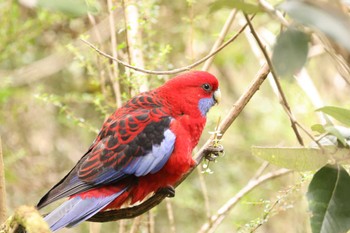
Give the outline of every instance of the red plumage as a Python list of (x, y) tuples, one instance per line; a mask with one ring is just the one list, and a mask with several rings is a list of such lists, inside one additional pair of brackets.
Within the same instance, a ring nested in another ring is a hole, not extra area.
[(116, 110), (104, 123), (99, 134), (87, 152), (78, 162), (73, 169), (40, 200), (37, 208), (41, 208), (63, 197), (71, 197), (67, 204), (63, 204), (45, 218), (53, 231), (66, 226), (72, 226), (91, 217), (97, 212), (112, 208), (119, 208), (124, 204), (133, 204), (139, 201), (143, 201), (148, 195), (162, 188), (173, 186), (195, 163), (191, 154), (198, 142), (206, 122), (206, 113), (219, 99), (218, 81), (214, 76), (206, 72), (195, 71), (180, 75), (172, 79), (159, 88), (140, 94), (129, 101), (122, 107)]

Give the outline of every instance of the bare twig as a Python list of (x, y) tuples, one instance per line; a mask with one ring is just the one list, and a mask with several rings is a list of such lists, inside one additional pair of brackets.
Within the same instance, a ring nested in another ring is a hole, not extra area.
[(277, 19), (283, 26), (289, 26), (289, 22), (285, 19), (282, 13), (275, 8), (268, 2), (264, 0), (258, 0), (260, 7), (266, 12)]
[(148, 211), (148, 221), (147, 225), (148, 233), (155, 233), (155, 219), (153, 211)]
[(204, 181), (204, 176), (201, 168), (198, 168), (197, 171), (198, 171), (198, 175), (201, 188), (203, 197), (204, 199), (205, 206), (206, 212), (207, 217), (209, 217), (211, 213), (210, 208), (210, 203), (208, 195), (208, 192), (205, 180)]
[(133, 222), (131, 228), (129, 232), (130, 233), (134, 233), (139, 232), (140, 224), (141, 224), (141, 220), (142, 216), (139, 216), (135, 218), (134, 217)]
[[(127, 0), (123, 0), (124, 15), (125, 27), (125, 32), (127, 47), (128, 63), (138, 67), (144, 67), (144, 57), (142, 49), (142, 38), (141, 31), (142, 29), (140, 24), (139, 26), (140, 19), (138, 6), (133, 1)], [(143, 76), (144, 74), (140, 77), (140, 74), (134, 74), (131, 69), (126, 69), (127, 76), (130, 81), (130, 91), (131, 95), (135, 95), (137, 93), (147, 91), (149, 90), (149, 85), (147, 77)]]
[(100, 233), (101, 231), (101, 225), (102, 225), (101, 223), (91, 222), (89, 224), (89, 233)]
[[(160, 203), (164, 199), (166, 198), (166, 194), (161, 193), (157, 193), (139, 205), (132, 207), (121, 209), (115, 210), (111, 210), (103, 212), (98, 213), (89, 219), (88, 221), (102, 222), (113, 221), (126, 218), (132, 218), (139, 215), (144, 213)], [(258, 72), (255, 78), (251, 84), (248, 88), (236, 102), (228, 114), (223, 120), (219, 126), (218, 129), (223, 135), (226, 131), (242, 111), (253, 95), (257, 92), (269, 73), (269, 68), (266, 63)], [(198, 165), (203, 159), (209, 153), (208, 148), (211, 144), (213, 139), (211, 136), (207, 141), (202, 147), (196, 154), (194, 158)], [(194, 167), (175, 185), (177, 186), (183, 182), (187, 177), (196, 168)]]
[[(111, 71), (109, 76), (111, 80), (112, 86), (114, 91), (117, 108), (121, 107), (122, 105), (121, 95), (120, 86), (118, 75), (119, 75), (118, 68), (118, 63), (114, 61), (112, 61), (112, 71)], [(109, 27), (111, 35), (111, 50), (112, 54), (114, 57), (118, 57), (117, 50), (117, 41), (115, 25), (115, 19), (113, 15), (113, 7), (112, 0), (107, 0), (107, 4), (109, 13)]]
[(3, 160), (2, 145), (1, 136), (0, 138), (0, 223), (4, 222), (6, 218), (6, 194), (5, 177), (4, 165)]
[[(102, 93), (105, 97), (107, 96), (106, 83), (105, 70), (101, 61), (103, 59), (99, 58), (97, 60), (97, 68), (99, 71), (99, 75), (101, 87), (101, 91)], [(102, 44), (102, 39), (99, 31), (97, 26), (96, 25), (96, 21), (94, 16), (90, 13), (88, 13), (88, 18), (90, 22), (93, 26), (94, 32), (96, 36), (97, 42), (100, 44)], [(110, 67), (107, 66), (107, 70), (110, 74)]]
[(278, 77), (273, 67), (272, 62), (265, 48), (255, 30), (247, 14), (243, 14), (247, 22), (252, 34), (254, 37), (264, 56), (270, 68), (271, 72), (272, 75), (275, 82), (281, 98), (282, 104), (285, 110), (288, 114), (291, 124), (291, 126), (294, 132), (299, 143), (299, 144), (303, 146), (304, 144), (303, 140), (296, 126), (296, 120), (294, 116), (291, 111), (290, 107), (284, 93), (280, 83), (278, 79)]
[[(233, 9), (230, 13), (220, 33), (211, 50), (211, 52), (213, 52), (217, 49), (219, 48), (219, 47), (223, 42), (234, 20), (237, 13), (237, 9)], [(208, 60), (206, 60), (204, 64), (202, 69), (203, 71), (207, 71), (211, 65), (213, 61), (214, 57), (210, 57)]]
[(249, 24), (246, 24), (241, 27), (239, 31), (227, 41), (214, 51), (209, 53), (209, 54), (190, 65), (179, 68), (166, 71), (147, 70), (136, 66), (131, 65), (123, 61), (104, 52), (99, 49), (94, 45), (88, 41), (84, 39), (81, 38), (81, 40), (101, 55), (104, 56), (121, 64), (128, 68), (132, 69), (136, 71), (149, 74), (164, 75), (169, 75), (176, 74), (181, 72), (188, 71), (197, 66), (201, 64), (210, 58), (215, 55), (228, 45), (234, 41), (244, 30), (247, 26)]
[(243, 196), (244, 196), (255, 188), (269, 180), (282, 176), (291, 172), (291, 170), (283, 169), (281, 169), (276, 171), (268, 173), (259, 177), (255, 179), (255, 178), (251, 179), (246, 186), (242, 188), (239, 192), (225, 203), (217, 212), (217, 214), (212, 216), (209, 221), (202, 225), (201, 229), (197, 232), (200, 233), (213, 233), (215, 230), (233, 208)]
[(117, 222), (119, 223), (118, 233), (122, 233), (126, 232), (126, 221), (128, 220), (122, 219), (121, 220)]
[(175, 221), (172, 205), (170, 200), (168, 199), (166, 199), (166, 205), (168, 217), (169, 220), (170, 230), (169, 232), (172, 233), (176, 233)]

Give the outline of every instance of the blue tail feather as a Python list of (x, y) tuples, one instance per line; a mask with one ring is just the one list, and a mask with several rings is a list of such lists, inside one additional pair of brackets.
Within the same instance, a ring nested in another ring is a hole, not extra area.
[(56, 231), (64, 227), (72, 227), (88, 219), (104, 208), (109, 204), (122, 193), (126, 190), (123, 190), (119, 192), (112, 195), (103, 197), (83, 198), (77, 196), (65, 202), (45, 217), (45, 219), (49, 225), (52, 231)]

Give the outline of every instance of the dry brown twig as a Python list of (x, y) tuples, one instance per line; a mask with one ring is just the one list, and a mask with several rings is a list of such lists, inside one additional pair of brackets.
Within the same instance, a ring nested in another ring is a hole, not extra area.
[(228, 45), (234, 41), (244, 30), (248, 25), (249, 24), (244, 24), (236, 34), (229, 39), (214, 51), (210, 52), (209, 54), (195, 62), (187, 66), (166, 71), (163, 71), (149, 70), (135, 66), (130, 65), (130, 64), (110, 55), (99, 49), (94, 45), (88, 41), (82, 38), (81, 39), (81, 40), (101, 55), (107, 58), (117, 62), (128, 68), (132, 69), (136, 71), (149, 74), (162, 75), (169, 75), (176, 74), (182, 72), (188, 71), (206, 61), (218, 53)]
[(280, 83), (278, 79), (278, 76), (275, 71), (273, 67), (272, 62), (265, 48), (255, 30), (247, 14), (243, 14), (251, 31), (252, 35), (253, 35), (265, 58), (270, 68), (272, 76), (274, 80), (281, 98), (281, 103), (284, 108), (285, 112), (286, 111), (291, 123), (291, 126), (294, 132), (299, 143), (299, 144), (303, 146), (304, 144), (303, 140), (298, 130), (296, 122), (297, 122), (292, 112), (284, 93)]
[(283, 169), (278, 169), (280, 170), (273, 171), (255, 178), (255, 177), (252, 178), (245, 187), (244, 187), (234, 196), (225, 203), (217, 212), (217, 214), (213, 215), (209, 220), (209, 221), (202, 225), (201, 229), (197, 232), (200, 233), (213, 233), (219, 225), (224, 219), (227, 215), (239, 201), (239, 200), (255, 188), (264, 183), (270, 180), (287, 174), (291, 172), (291, 170)]

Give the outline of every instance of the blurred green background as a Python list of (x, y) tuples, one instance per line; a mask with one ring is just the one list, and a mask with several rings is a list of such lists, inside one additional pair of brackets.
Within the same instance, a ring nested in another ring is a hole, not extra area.
[[(43, 194), (66, 174), (75, 163), (86, 151), (106, 117), (116, 109), (116, 83), (120, 86), (121, 95), (117, 97), (123, 102), (140, 91), (157, 87), (171, 77), (141, 74), (119, 65), (113, 68), (113, 64), (80, 41), (81, 36), (109, 54), (118, 53), (119, 58), (129, 63), (152, 70), (166, 70), (191, 64), (209, 53), (231, 11), (225, 7), (210, 13), (210, 0), (167, 1), (161, 0), (111, 1), (112, 7), (108, 6), (107, 1), (54, 1), (4, 0), (0, 3), (0, 129), (3, 147), (5, 169), (8, 215), (21, 205), (35, 205)], [(263, 161), (251, 155), (250, 149), (251, 145), (280, 146), (299, 146), (298, 142), (290, 126), (290, 121), (273, 90), (270, 81), (266, 81), (224, 136), (222, 142), (226, 153), (210, 166), (213, 174), (195, 172), (176, 189), (176, 197), (161, 204), (137, 220), (96, 224), (84, 223), (75, 228), (62, 230), (62, 232), (175, 232), (197, 232), (208, 219), (208, 215), (212, 215), (242, 188), (257, 171)], [(216, 232), (250, 232), (261, 224), (254, 232), (310, 232), (308, 219), (309, 215), (304, 194), (310, 178), (309, 174), (294, 173), (262, 184), (248, 195), (244, 196), (218, 227)], [(209, 70), (219, 78), (223, 99), (222, 104), (213, 108), (208, 115), (208, 122), (199, 146), (207, 140), (214, 129), (219, 116), (224, 117), (251, 82), (261, 66), (253, 45), (248, 42), (251, 33), (247, 30), (239, 38), (215, 56), (214, 61)], [(307, 61), (306, 68), (325, 105), (349, 106), (349, 86), (341, 76), (331, 55), (319, 50), (315, 41), (315, 55)], [(294, 78), (285, 78), (280, 81), (296, 119), (310, 131), (310, 126), (320, 122), (314, 111), (316, 107)], [(280, 23), (268, 14), (263, 12), (254, 17), (253, 24), (265, 43), (271, 45), (280, 31)], [(234, 34), (244, 22), (242, 14), (238, 12), (226, 38)], [(113, 13), (116, 43), (112, 44), (109, 11)], [(173, 210), (174, 224), (168, 219), (169, 204)], [(129, 40), (136, 26), (138, 26), (134, 40)], [(138, 14), (127, 12), (131, 5)], [(275, 166), (269, 166), (265, 172), (276, 170)], [(311, 140), (302, 133), (306, 144)], [(137, 24), (132, 24), (129, 17), (134, 18)], [(274, 6), (279, 1), (270, 1)]]

